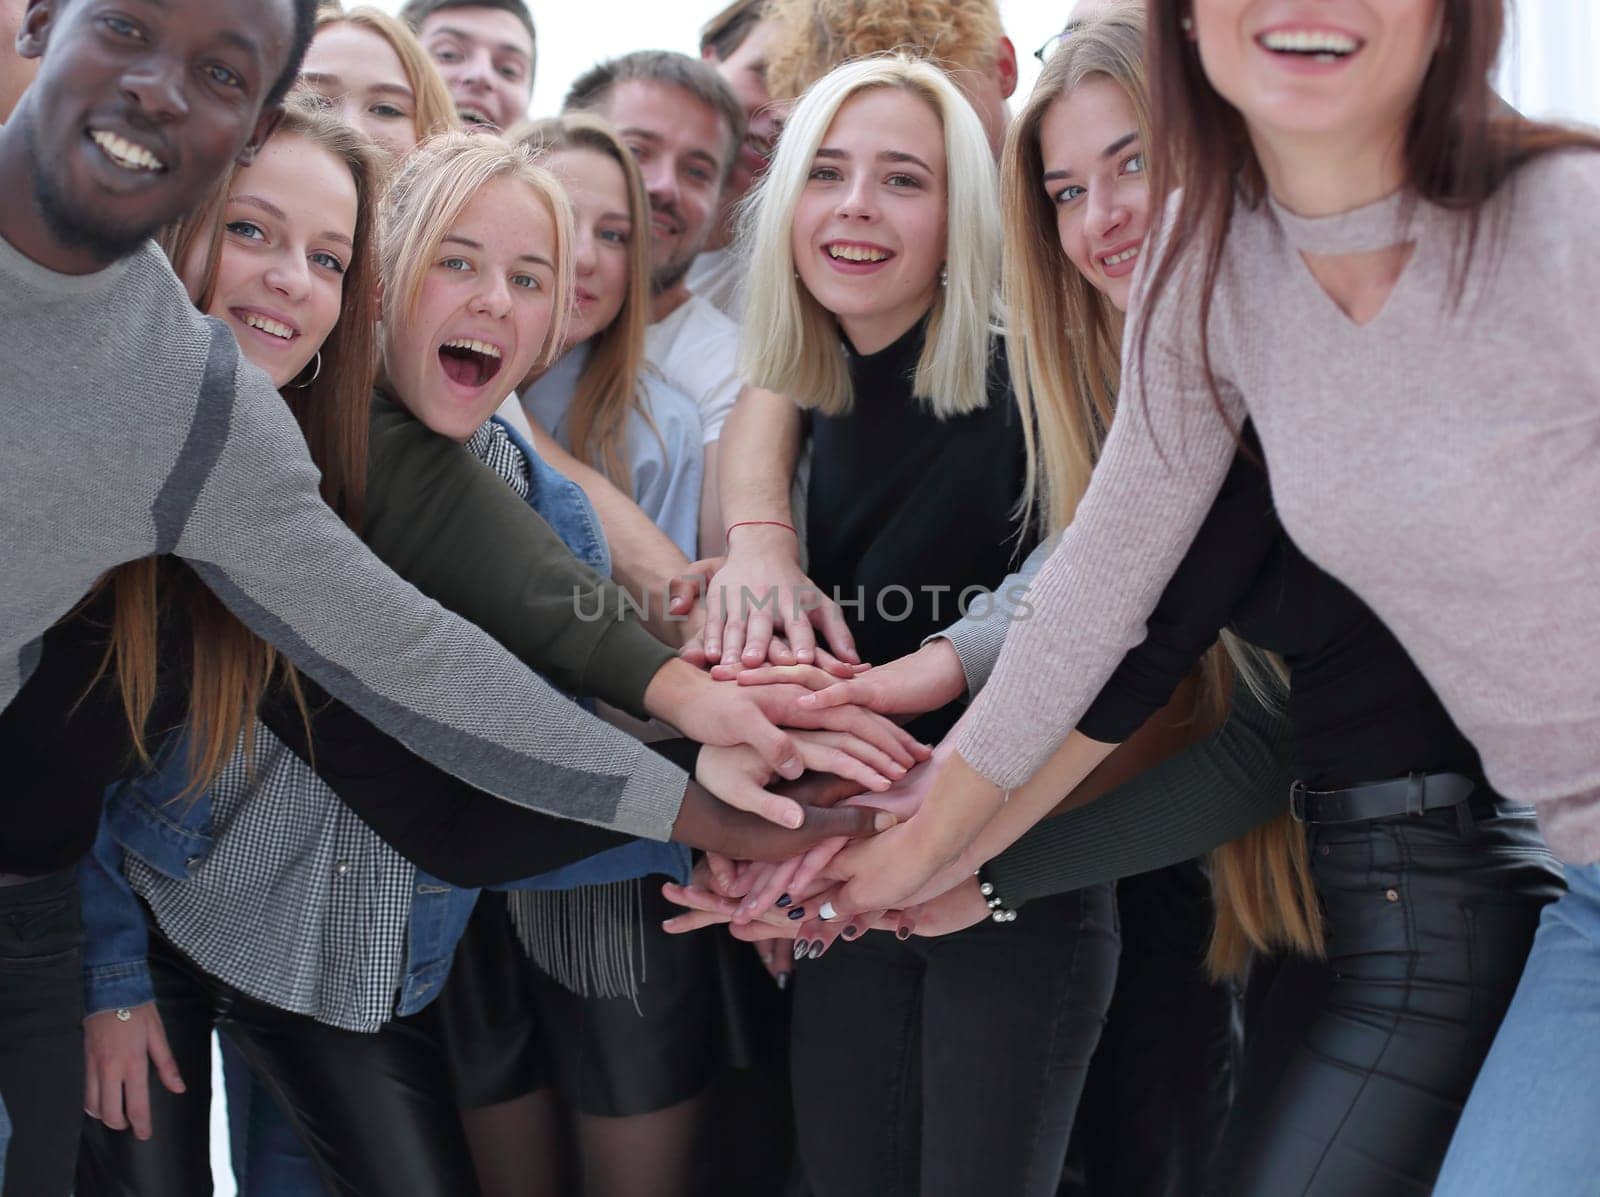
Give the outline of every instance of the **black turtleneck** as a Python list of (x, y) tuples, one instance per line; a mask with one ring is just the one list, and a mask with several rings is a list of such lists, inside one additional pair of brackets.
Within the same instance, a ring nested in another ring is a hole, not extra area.
[[(1012, 513), (1024, 481), (1022, 436), (1003, 353), (995, 347), (985, 408), (941, 421), (911, 389), (926, 330), (925, 319), (881, 352), (860, 356), (846, 343), (854, 401), (848, 415), (813, 417), (813, 459), (807, 511), (807, 542), (810, 578), (827, 594), (840, 598), (863, 660), (880, 664), (916, 650), (923, 639), (957, 619), (960, 595), (970, 587), (997, 587), (1029, 544), (1018, 539)], [(912, 733), (930, 741), (943, 735), (955, 721), (960, 709), (953, 705), (912, 722)]]

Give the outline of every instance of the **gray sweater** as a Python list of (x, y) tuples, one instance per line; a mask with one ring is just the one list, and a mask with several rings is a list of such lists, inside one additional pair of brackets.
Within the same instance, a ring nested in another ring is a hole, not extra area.
[(579, 710), (482, 632), (429, 600), (379, 562), (318, 497), (318, 476), (295, 421), (265, 375), (240, 357), (232, 335), (197, 313), (153, 242), (95, 275), (65, 276), (40, 267), (0, 239), (0, 703), (7, 706), (37, 661), (37, 639), (113, 565), (152, 554), (181, 555), (242, 621), (343, 701), (420, 754), (475, 786), (523, 805), (657, 839), (668, 838), (687, 780), (684, 773), (621, 732)]
[[(1574, 863), (1600, 860), (1600, 400), (1600, 342), (1593, 329), (1600, 247), (1600, 153), (1565, 153), (1526, 166), (1491, 202), (1461, 303), (1449, 303), (1460, 214), (1418, 203), (1406, 228), (1401, 196), (1331, 218), (1306, 220), (1270, 203), (1236, 206), (1216, 290), (1207, 344), (1227, 417), (1216, 412), (1199, 366), (1196, 268), (1192, 261), (1154, 314), (1146, 360), (1136, 353), (1140, 292), (1136, 291), (1119, 411), (1084, 504), (1028, 592), (1034, 617), (1011, 625), (1000, 663), (958, 732), (957, 751), (995, 784), (1012, 787), (1032, 775), (1079, 719), (1126, 651), (1143, 639), (1146, 620), (1212, 503), (1234, 453), (1234, 429), (1248, 413), (1261, 435), (1281, 522), (1309, 558), (1352, 588), (1393, 630), (1482, 756), (1491, 783), (1510, 797), (1535, 803), (1552, 849)], [(1379, 316), (1359, 328), (1324, 294), (1299, 255), (1369, 252), (1413, 240), (1415, 251)]]

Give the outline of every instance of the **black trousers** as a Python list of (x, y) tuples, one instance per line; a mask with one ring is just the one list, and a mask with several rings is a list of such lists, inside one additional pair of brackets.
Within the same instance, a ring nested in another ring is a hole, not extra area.
[(84, 1128), (78, 1191), (81, 1197), (185, 1197), (212, 1193), (209, 1150), (211, 1029), (225, 1030), (296, 1130), (329, 1191), (347, 1197), (473, 1197), (479, 1190), (437, 1036), (415, 1019), (394, 1019), (375, 1035), (344, 1031), (254, 1000), (201, 971), (152, 927), (149, 959), (158, 1007), (172, 1051), (188, 1090), (172, 1095), (150, 1074), (153, 1137), (145, 1143), (77, 1115)]
[(1325, 914), (1327, 961), (1283, 960), (1250, 1031), (1239, 1095), (1222, 1144), (1214, 1193), (1219, 1197), (1415, 1197), (1429, 1193), (1465, 1100), (1517, 984), (1544, 904), (1561, 894), (1560, 874), (1526, 809), (1487, 801), (1474, 814), (1448, 809), (1419, 817), (1309, 828), (1314, 873)]
[(81, 923), (74, 870), (19, 884), (0, 886), (0, 1097), (12, 1128), (3, 1167), (5, 1197), (65, 1197), (72, 1192), (74, 1162), (82, 1118), (84, 1074), (82, 1023)]
[(1060, 1197), (1192, 1197), (1201, 1191), (1228, 1116), (1243, 1049), (1240, 1003), (1232, 986), (1211, 982), (1204, 961), (1215, 919), (1208, 877), (1198, 862), (1192, 861), (1119, 880), (1116, 884), (1122, 943), (1117, 979), (1104, 1032), (1092, 1060), (1069, 1150)]
[(1047, 1197), (1055, 1191), (1090, 1057), (1100, 1035), (1115, 979), (1119, 944), (1112, 886), (1104, 885), (1028, 903), (1016, 921), (1001, 926), (987, 921), (955, 935), (902, 942), (878, 932), (854, 943), (837, 942), (820, 961), (803, 962), (797, 971), (791, 1040), (791, 1066), (799, 1157), (814, 1197)]

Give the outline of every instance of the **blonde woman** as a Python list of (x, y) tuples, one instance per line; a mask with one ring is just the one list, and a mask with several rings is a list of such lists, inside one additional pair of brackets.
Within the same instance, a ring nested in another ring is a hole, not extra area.
[[(958, 595), (997, 584), (1015, 556), (1017, 532), (1010, 515), (1023, 478), (1022, 440), (1003, 359), (990, 339), (1000, 255), (994, 167), (980, 121), (946, 75), (926, 63), (881, 56), (840, 67), (817, 84), (794, 111), (749, 216), (751, 284), (741, 346), (741, 369), (752, 384), (792, 397), (811, 417), (815, 452), (805, 543), (815, 588), (842, 596), (865, 656), (883, 661), (903, 654), (944, 623)], [(1082, 1080), (1109, 997), (1118, 946), (1109, 886), (1047, 899), (1028, 926), (983, 925), (941, 941), (879, 938), (804, 964), (797, 972), (791, 1057), (800, 1156), (816, 1194), (1053, 1193)], [(908, 725), (920, 738), (942, 735), (956, 714), (943, 706)], [(780, 918), (793, 925), (813, 912), (782, 899)]]
[(441, 76), (413, 33), (400, 20), (368, 4), (342, 11), (336, 7), (324, 8), (318, 15), (316, 29), (301, 71), (300, 86), (346, 122), (366, 134), (398, 163), (423, 139), (455, 128), (455, 106)]

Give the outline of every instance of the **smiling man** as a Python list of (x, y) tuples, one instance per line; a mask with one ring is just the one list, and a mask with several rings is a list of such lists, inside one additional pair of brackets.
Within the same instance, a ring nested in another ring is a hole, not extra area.
[(691, 293), (686, 277), (716, 227), (721, 213), (721, 199), (747, 128), (744, 107), (714, 69), (696, 58), (665, 51), (642, 51), (600, 63), (573, 82), (563, 107), (593, 111), (611, 121), (639, 163), (651, 206), (652, 322), (645, 341), (649, 360), (673, 386), (695, 399), (700, 409), (705, 452), (700, 544), (701, 557), (720, 554), (724, 534), (716, 487), (718, 443), (722, 426), (739, 393), (736, 326), (709, 301)]
[(527, 115), (534, 85), (537, 39), (532, 15), (523, 0), (409, 0), (399, 14), (413, 29), (443, 77), (464, 124), (507, 129)]

